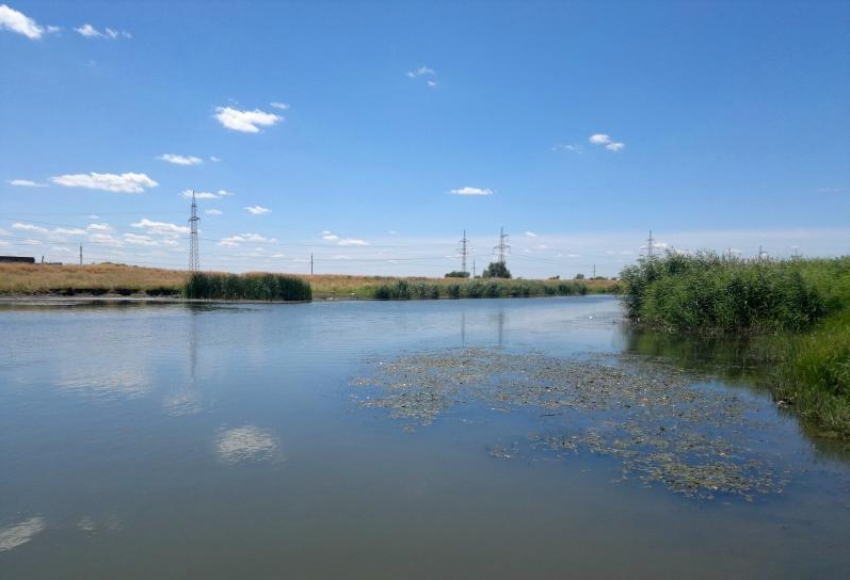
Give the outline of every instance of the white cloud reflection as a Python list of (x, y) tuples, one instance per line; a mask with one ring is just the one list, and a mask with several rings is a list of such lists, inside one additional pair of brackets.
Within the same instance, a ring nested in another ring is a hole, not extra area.
[(245, 426), (224, 431), (219, 437), (217, 443), (217, 451), (221, 459), (227, 463), (235, 463), (252, 460), (268, 460), (274, 457), (278, 446), (274, 438), (269, 432), (252, 425)]
[(46, 522), (44, 518), (40, 517), (33, 517), (26, 520), (0, 528), (0, 552), (11, 550), (30, 541), (32, 538), (46, 529)]

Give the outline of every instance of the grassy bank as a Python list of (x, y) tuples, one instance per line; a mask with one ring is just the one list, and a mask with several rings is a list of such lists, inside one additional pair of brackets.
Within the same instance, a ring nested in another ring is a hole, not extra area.
[(771, 364), (770, 387), (778, 401), (797, 410), (799, 414), (834, 432), (850, 437), (850, 258), (782, 261), (746, 261), (722, 258), (714, 255), (683, 256), (670, 254), (626, 269), (622, 273), (623, 299), (628, 315), (636, 321), (670, 331), (723, 335), (750, 335), (756, 338), (751, 345)]
[[(296, 277), (311, 284), (314, 299), (370, 299), (428, 298), (469, 297), (546, 296), (584, 293), (582, 287), (589, 293), (611, 293), (617, 291), (617, 283), (609, 280), (584, 280), (579, 283), (555, 280), (496, 280), (497, 289), (487, 285), (490, 280), (474, 279), (408, 277), (404, 278), (371, 276), (316, 275)], [(115, 264), (50, 266), (18, 264), (0, 264), (0, 295), (59, 295), (63, 296), (116, 294), (125, 296), (138, 295), (182, 297), (189, 274), (187, 271), (148, 268)], [(408, 292), (398, 290), (401, 283), (407, 284)]]

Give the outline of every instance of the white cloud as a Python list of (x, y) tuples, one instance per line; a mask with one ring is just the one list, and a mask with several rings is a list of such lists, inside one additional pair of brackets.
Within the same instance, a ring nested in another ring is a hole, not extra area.
[(217, 107), (214, 117), (225, 127), (231, 130), (249, 133), (256, 133), (260, 132), (260, 127), (267, 127), (272, 126), (284, 120), (282, 116), (256, 109), (252, 111), (242, 111), (229, 107)]
[(276, 108), (282, 110), (288, 110), (290, 107), (290, 105), (286, 103), (278, 102), (273, 102), (269, 104), (271, 107)]
[(0, 6), (0, 30), (5, 29), (23, 35), (32, 40), (40, 39), (46, 31), (44, 27), (40, 26), (34, 19), (28, 17), (22, 13), (11, 8), (4, 4)]
[(203, 159), (195, 156), (187, 156), (176, 154), (172, 154), (167, 154), (159, 155), (158, 159), (174, 164), (181, 165), (195, 165), (203, 163)]
[(348, 238), (344, 238), (337, 241), (338, 245), (343, 246), (368, 246), (369, 244), (365, 240), (359, 239)]
[(432, 88), (438, 86), (437, 73), (431, 68), (426, 66), (422, 66), (418, 68), (407, 72), (406, 75), (411, 79), (415, 79), (424, 78), (426, 85)]
[(532, 238), (536, 238), (538, 237), (536, 233), (530, 231), (526, 231), (525, 234), (527, 236)]
[(49, 230), (46, 228), (38, 226), (32, 224), (18, 223), (13, 223), (12, 229), (23, 231), (35, 232), (43, 234), (47, 234)]
[(254, 215), (261, 215), (269, 213), (273, 210), (258, 205), (256, 206), (249, 206), (244, 208), (245, 210)]
[(77, 228), (64, 228), (60, 227), (53, 230), (52, 233), (61, 236), (74, 236), (87, 235), (87, 231), (83, 229)]
[(467, 187), (457, 189), (453, 189), (448, 192), (453, 195), (470, 196), (487, 196), (493, 194), (493, 190), (487, 188)]
[[(195, 191), (194, 194), (197, 199), (217, 199), (221, 198), (235, 195), (235, 193), (221, 189), (216, 192), (211, 192)], [(181, 196), (191, 199), (193, 195), (193, 190), (188, 189), (181, 192)]]
[(205, 215), (218, 216), (223, 214), (224, 213), (220, 210), (216, 209), (208, 209), (204, 211)]
[(323, 231), (322, 233), (322, 237), (324, 240), (331, 241), (335, 241), (339, 239), (338, 236), (329, 231)]
[(7, 181), (10, 185), (18, 187), (47, 187), (47, 184), (39, 183), (31, 180), (23, 179), (14, 179)]
[(124, 244), (120, 239), (116, 238), (110, 234), (102, 233), (98, 233), (90, 235), (89, 240), (95, 243), (104, 245), (123, 246)]
[(151, 246), (159, 246), (160, 244), (155, 240), (146, 235), (141, 235), (129, 233), (125, 233), (123, 236), (123, 240), (127, 243), (132, 245)]
[(221, 160), (219, 157), (215, 156), (210, 156), (209, 159), (212, 162), (217, 163), (221, 161)]
[(181, 192), (181, 196), (185, 198), (193, 198), (193, 194), (196, 199), (218, 199), (219, 196), (213, 193), (209, 192), (202, 192), (198, 191), (194, 192), (188, 189)]
[(168, 236), (176, 236), (189, 233), (190, 229), (188, 226), (182, 226), (170, 223), (151, 221), (146, 218), (142, 218), (139, 222), (131, 223), (131, 227), (143, 229), (147, 231), (147, 233), (152, 234)]
[(552, 151), (567, 151), (578, 154), (581, 154), (583, 150), (580, 145), (572, 144), (556, 144), (552, 147)]
[(599, 133), (601, 134), (594, 134), (589, 137), (589, 143), (596, 145), (604, 145), (609, 150), (613, 152), (619, 151), (626, 146), (623, 142), (614, 142), (609, 135)]
[(77, 187), (122, 193), (142, 193), (145, 188), (152, 188), (158, 186), (158, 183), (142, 173), (126, 173), (122, 174), (96, 173), (92, 172), (88, 174), (73, 174), (50, 177), (51, 181), (56, 184), (68, 187)]
[(227, 238), (224, 238), (217, 244), (223, 246), (239, 246), (239, 244), (248, 242), (255, 243), (277, 243), (277, 238), (269, 238), (260, 234), (252, 233), (244, 233), (237, 235), (231, 236)]
[(101, 223), (92, 223), (87, 226), (86, 230), (97, 232), (105, 232), (112, 231), (114, 228), (110, 225), (105, 223), (99, 224)]
[(133, 37), (131, 34), (125, 31), (118, 31), (107, 27), (101, 32), (89, 23), (86, 23), (81, 26), (73, 29), (82, 36), (89, 38), (98, 38), (114, 40), (120, 37), (129, 39)]
[(406, 73), (408, 77), (414, 79), (423, 76), (436, 76), (436, 72), (431, 68), (426, 66), (422, 66), (418, 68), (410, 71)]

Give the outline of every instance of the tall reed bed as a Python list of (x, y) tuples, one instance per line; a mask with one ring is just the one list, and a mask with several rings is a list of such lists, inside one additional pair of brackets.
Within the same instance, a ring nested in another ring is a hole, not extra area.
[(624, 284), (623, 300), (630, 317), (665, 329), (725, 335), (744, 334), (756, 335), (751, 347), (772, 362), (770, 387), (778, 401), (797, 410), (800, 415), (842, 435), (850, 436), (850, 258), (777, 261), (747, 261), (724, 258), (711, 254), (688, 256), (669, 254), (664, 257), (646, 260), (623, 271), (621, 278)]
[(476, 279), (445, 283), (398, 280), (392, 283), (386, 283), (374, 287), (372, 298), (383, 300), (438, 299), (522, 297), (585, 295), (588, 291), (587, 286), (581, 283), (563, 281), (563, 282), (532, 280)]
[(783, 341), (776, 390), (780, 400), (791, 404), (805, 417), (813, 420), (825, 427), (850, 437), (850, 308), (846, 308), (840, 312), (828, 318), (811, 332), (798, 336), (788, 337)]
[(770, 261), (747, 261), (725, 258), (710, 253), (688, 256), (669, 253), (664, 257), (643, 260), (640, 264), (625, 269), (620, 276), (624, 286), (623, 299), (629, 316), (651, 324), (683, 330), (707, 332), (761, 332), (805, 330), (829, 313), (837, 309), (850, 288), (850, 259)]
[(290, 301), (308, 301), (312, 299), (312, 290), (309, 282), (295, 276), (276, 274), (250, 274), (240, 275), (220, 273), (209, 273), (195, 272), (190, 275), (186, 283), (184, 291), (186, 297), (192, 299), (233, 300)]

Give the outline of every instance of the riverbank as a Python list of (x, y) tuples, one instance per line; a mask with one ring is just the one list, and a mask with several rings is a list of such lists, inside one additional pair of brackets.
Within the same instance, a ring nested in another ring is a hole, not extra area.
[(772, 371), (767, 382), (777, 404), (795, 411), (802, 417), (818, 425), (826, 434), (850, 438), (850, 258), (779, 261), (747, 261), (723, 258), (711, 254), (692, 256), (669, 254), (623, 270), (623, 298), (627, 314), (634, 322), (681, 335), (697, 333), (731, 339), (749, 335), (749, 359), (758, 360)]
[[(0, 297), (3, 301), (41, 299), (48, 297), (84, 297), (88, 299), (182, 299), (190, 272), (114, 264), (48, 266), (19, 264), (0, 264)], [(311, 285), (313, 300), (354, 300), (467, 297), (466, 287), (476, 282), (485, 283), (493, 281), (500, 285), (497, 290), (482, 286), (481, 297), (504, 297), (565, 295), (570, 284), (569, 293), (616, 293), (619, 288), (615, 280), (598, 280), (565, 281), (557, 280), (497, 280), (444, 278), (327, 275), (295, 275)], [(406, 285), (408, 292), (398, 292), (399, 283)]]

